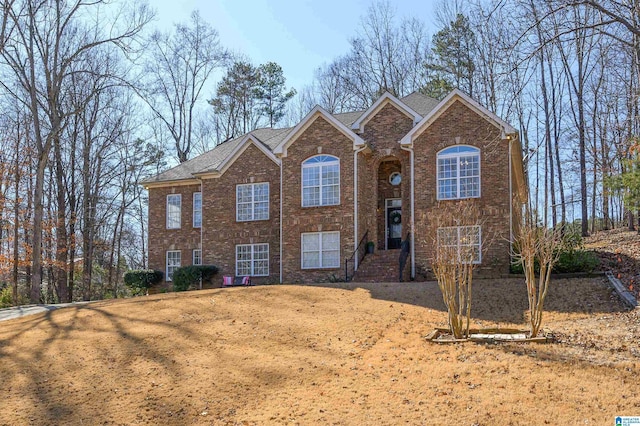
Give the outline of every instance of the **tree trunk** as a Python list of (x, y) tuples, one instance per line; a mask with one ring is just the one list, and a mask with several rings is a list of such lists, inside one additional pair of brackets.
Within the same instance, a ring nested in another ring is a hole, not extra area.
[(59, 135), (56, 135), (54, 142), (55, 170), (57, 208), (56, 221), (56, 264), (55, 268), (57, 287), (57, 293), (59, 302), (64, 302), (69, 300), (69, 295), (67, 271), (68, 253), (68, 237), (66, 223), (66, 192), (64, 179), (65, 169), (62, 163), (62, 156)]
[(31, 303), (37, 304), (41, 302), (42, 266), (42, 243), (43, 221), (44, 208), (43, 204), (44, 186), (44, 176), (48, 158), (48, 152), (42, 152), (38, 157), (38, 161), (35, 180), (35, 184), (33, 200), (34, 204), (32, 250), (32, 260), (30, 290), (30, 299)]
[(15, 149), (14, 196), (13, 217), (14, 221), (13, 236), (13, 272), (12, 277), (13, 289), (12, 293), (13, 305), (17, 306), (19, 303), (18, 285), (19, 275), (19, 226), (20, 220), (19, 216), (20, 210), (20, 205), (19, 201), (20, 195), (19, 191), (20, 189), (21, 169), (20, 160), (20, 140), (21, 136), (19, 122), (18, 125)]

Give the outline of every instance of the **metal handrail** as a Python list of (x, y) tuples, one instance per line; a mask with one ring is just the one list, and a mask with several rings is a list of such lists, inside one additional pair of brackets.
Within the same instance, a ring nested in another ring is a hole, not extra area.
[(406, 239), (402, 241), (401, 246), (401, 252), (399, 258), (399, 281), (402, 282), (403, 280), (403, 274), (404, 268), (410, 256), (411, 251), (410, 248), (410, 243), (411, 231), (407, 232)]
[[(349, 258), (345, 258), (345, 281), (348, 282), (352, 279), (355, 274), (356, 269), (354, 259), (355, 257), (361, 249), (361, 248), (365, 248), (362, 252), (361, 256), (358, 257), (358, 264), (360, 264), (366, 255), (366, 244), (368, 243), (368, 230), (367, 230), (354, 251)], [(354, 261), (353, 272), (350, 276), (349, 274), (349, 263)]]

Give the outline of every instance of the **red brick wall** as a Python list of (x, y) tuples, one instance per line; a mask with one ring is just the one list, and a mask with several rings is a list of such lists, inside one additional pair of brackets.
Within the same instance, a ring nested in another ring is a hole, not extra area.
[[(333, 277), (344, 278), (344, 259), (354, 251), (354, 187), (353, 142), (322, 117), (320, 116), (288, 147), (287, 156), (283, 158), (283, 260), (283, 278), (286, 283), (327, 281)], [(302, 207), (301, 166), (303, 161), (318, 154), (332, 155), (340, 159), (340, 204), (335, 206)], [(301, 269), (301, 233), (321, 231), (340, 231), (340, 267), (333, 269)]]
[[(181, 250), (181, 266), (192, 265), (192, 250), (200, 248), (200, 228), (193, 228), (193, 193), (200, 191), (200, 185), (189, 185), (149, 189), (149, 236), (148, 240), (149, 262), (149, 268), (163, 271), (166, 275), (166, 251), (171, 250)], [(177, 229), (166, 229), (166, 206), (168, 194), (181, 194), (181, 227)], [(159, 287), (171, 287), (171, 283), (164, 281)]]
[[(366, 169), (365, 176), (360, 183), (365, 186), (363, 195), (359, 201), (359, 208), (362, 216), (360, 219), (362, 234), (369, 229), (369, 239), (376, 243), (376, 249), (385, 249), (385, 198), (402, 198), (403, 239), (409, 230), (410, 218), (410, 172), (409, 153), (401, 149), (399, 142), (413, 127), (413, 120), (399, 110), (392, 104), (387, 104), (365, 124), (364, 131), (361, 136), (372, 148), (372, 152), (360, 158)], [(392, 170), (387, 170), (386, 166), (380, 167), (386, 160), (399, 161), (402, 178), (400, 187), (388, 188), (388, 174)]]
[[(399, 140), (413, 128), (413, 120), (389, 103), (366, 123), (361, 137), (374, 149), (358, 154), (358, 210), (359, 234), (354, 242), (354, 154), (352, 141), (320, 116), (288, 147), (287, 156), (283, 158), (283, 252), (282, 265), (284, 282), (315, 282), (344, 277), (344, 258), (349, 257), (366, 231), (379, 249), (384, 247), (385, 198), (403, 198), (403, 238), (408, 233), (410, 221), (410, 157), (408, 152), (400, 149)], [(457, 101), (417, 138), (414, 144), (415, 157), (416, 263), (419, 268), (428, 268), (433, 246), (430, 236), (434, 231), (433, 218), (437, 208), (436, 153), (446, 147), (463, 143), (481, 149), (481, 198), (475, 200), (483, 216), (483, 239), (492, 243), (484, 254), (480, 269), (495, 273), (507, 272), (509, 260), (508, 245), (509, 229), (508, 164), (508, 142), (501, 140), (501, 131)], [(235, 248), (237, 244), (268, 243), (270, 251), (270, 277), (254, 278), (255, 282), (278, 282), (280, 267), (280, 167), (251, 144), (242, 155), (221, 177), (205, 179), (203, 183), (203, 263), (219, 265), (222, 275), (235, 275)], [(182, 250), (182, 265), (191, 264), (192, 249), (200, 247), (200, 230), (192, 228), (192, 193), (200, 190), (196, 184), (155, 189), (150, 189), (149, 236), (149, 261), (152, 268), (164, 270), (166, 250)], [(303, 160), (319, 154), (333, 155), (340, 159), (340, 205), (302, 208), (301, 203), (301, 167)], [(301, 266), (301, 233), (339, 230), (341, 239), (340, 266), (334, 269), (303, 270)], [(270, 182), (270, 215), (267, 221), (236, 222), (236, 184)], [(182, 193), (182, 227), (178, 230), (167, 230), (164, 222), (167, 193)], [(388, 175), (397, 169), (402, 173), (402, 183), (398, 188), (388, 185)], [(457, 201), (443, 201), (439, 204), (455, 212)]]
[[(438, 207), (436, 174), (437, 168), (437, 152), (449, 146), (460, 144), (475, 146), (480, 149), (481, 197), (474, 200), (481, 214), (483, 241), (490, 244), (483, 254), (482, 264), (478, 270), (494, 274), (507, 273), (509, 265), (509, 245), (507, 241), (509, 237), (509, 166), (508, 141), (501, 139), (501, 131), (457, 100), (426, 130), (414, 142), (415, 159), (416, 257), (416, 265), (422, 268), (427, 268), (432, 257), (434, 245), (431, 240), (435, 227), (434, 219)], [(457, 200), (440, 201), (440, 207), (449, 209), (454, 216), (457, 212)]]
[[(270, 277), (252, 277), (253, 283), (279, 283), (280, 258), (279, 220), (280, 208), (280, 167), (255, 146), (251, 144), (220, 178), (203, 179), (203, 240), (204, 244), (203, 259), (205, 263), (217, 265), (220, 269), (220, 275), (235, 275), (236, 244), (250, 244), (269, 243), (269, 263)], [(270, 211), (268, 220), (236, 222), (236, 184), (269, 182)]]

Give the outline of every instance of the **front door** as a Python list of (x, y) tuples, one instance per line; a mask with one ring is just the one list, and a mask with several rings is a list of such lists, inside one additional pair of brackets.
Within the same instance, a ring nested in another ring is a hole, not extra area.
[(387, 237), (386, 244), (386, 249), (395, 249), (400, 248), (402, 237), (402, 216), (401, 199), (386, 199), (386, 233)]

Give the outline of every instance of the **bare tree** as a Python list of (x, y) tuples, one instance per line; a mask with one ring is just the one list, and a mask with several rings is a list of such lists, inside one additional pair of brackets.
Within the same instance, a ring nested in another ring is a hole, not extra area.
[(33, 117), (33, 133), (36, 147), (37, 169), (35, 178), (33, 228), (33, 259), (31, 283), (31, 302), (40, 302), (42, 274), (42, 236), (44, 208), (43, 204), (44, 194), (45, 172), (52, 146), (60, 137), (65, 118), (76, 111), (62, 111), (63, 89), (68, 82), (74, 63), (84, 55), (99, 46), (108, 45), (126, 49), (151, 17), (145, 4), (137, 5), (126, 18), (118, 10), (100, 17), (100, 22), (91, 22), (86, 12), (94, 10), (106, 2), (99, 0), (88, 2), (78, 0), (70, 2), (62, 0), (17, 0), (11, 5), (6, 30), (8, 34), (2, 56), (14, 79), (10, 81), (3, 80), (0, 84), (17, 101), (28, 107)]
[(428, 243), (434, 248), (434, 255), (430, 261), (430, 265), (442, 294), (444, 302), (448, 312), (450, 331), (457, 340), (469, 336), (472, 294), (473, 271), (480, 259), (483, 248), (487, 246), (486, 237), (480, 234), (481, 224), (481, 216), (477, 204), (472, 200), (464, 200), (454, 204), (447, 202), (442, 203), (433, 211), (437, 212), (429, 217), (429, 222), (433, 224)]
[(351, 49), (347, 54), (338, 58), (331, 63), (319, 69), (316, 75), (316, 83), (313, 88), (317, 91), (316, 96), (322, 106), (331, 111), (338, 112), (349, 110), (367, 109), (383, 92), (387, 91), (396, 96), (404, 96), (421, 88), (427, 81), (427, 71), (424, 66), (429, 47), (429, 43), (423, 23), (416, 19), (405, 19), (397, 23), (394, 10), (388, 1), (372, 4), (362, 19), (356, 36), (350, 40)]
[(550, 228), (541, 222), (527, 202), (523, 218), (515, 235), (516, 240), (514, 246), (516, 250), (513, 254), (516, 263), (522, 264), (527, 288), (529, 308), (530, 337), (537, 337), (541, 326), (545, 299), (548, 292), (552, 268), (559, 256), (560, 238), (560, 228)]
[(178, 160), (183, 162), (188, 160), (192, 147), (193, 129), (198, 103), (202, 101), (202, 92), (214, 71), (226, 63), (228, 55), (219, 42), (218, 32), (203, 20), (197, 12), (192, 12), (190, 25), (176, 24), (172, 33), (155, 32), (151, 38), (148, 56), (145, 63), (143, 76), (140, 77), (141, 84), (138, 88), (138, 92), (149, 106), (166, 131), (170, 133), (174, 143)]

